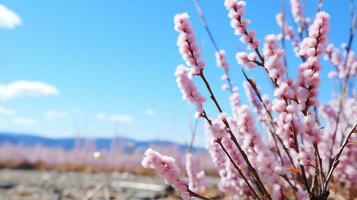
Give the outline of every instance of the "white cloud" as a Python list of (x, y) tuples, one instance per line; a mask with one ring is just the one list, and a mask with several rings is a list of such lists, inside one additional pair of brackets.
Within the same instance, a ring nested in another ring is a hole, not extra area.
[(0, 26), (1, 28), (12, 29), (22, 24), (22, 20), (21, 19), (16, 13), (5, 6), (1, 4), (0, 5)]
[(148, 116), (152, 116), (156, 114), (155, 110), (151, 108), (147, 108), (145, 111), (145, 114)]
[(44, 115), (47, 120), (54, 121), (56, 120), (63, 119), (69, 116), (69, 113), (65, 111), (52, 110), (47, 112)]
[(8, 109), (4, 107), (1, 107), (0, 105), (0, 115), (3, 116), (7, 116), (7, 117), (11, 116), (15, 116), (16, 114), (16, 112), (12, 110)]
[(19, 118), (15, 118), (13, 121), (15, 124), (28, 126), (33, 125), (37, 123), (37, 120), (32, 118), (20, 117)]
[(8, 84), (0, 84), (0, 99), (11, 99), (19, 97), (34, 97), (45, 96), (58, 95), (59, 91), (56, 87), (43, 82), (37, 81), (15, 81)]
[(128, 115), (122, 115), (118, 114), (108, 115), (102, 113), (98, 113), (96, 116), (97, 119), (100, 120), (113, 122), (128, 123), (129, 123), (129, 124), (134, 122), (134, 118)]

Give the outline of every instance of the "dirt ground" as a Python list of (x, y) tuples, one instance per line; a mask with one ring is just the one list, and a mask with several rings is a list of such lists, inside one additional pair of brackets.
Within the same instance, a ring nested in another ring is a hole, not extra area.
[(171, 192), (160, 178), (144, 176), (140, 176), (128, 173), (97, 173), (93, 174), (76, 172), (71, 172), (61, 173), (53, 171), (20, 170), (0, 169), (0, 200), (120, 200), (167, 199), (166, 194)]

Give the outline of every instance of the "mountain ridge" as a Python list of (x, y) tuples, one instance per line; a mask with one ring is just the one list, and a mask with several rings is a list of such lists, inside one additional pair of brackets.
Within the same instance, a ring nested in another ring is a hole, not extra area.
[[(4, 132), (0, 132), (0, 144), (5, 143), (16, 144), (20, 144), (24, 146), (30, 146), (41, 145), (45, 147), (61, 148), (69, 150), (74, 148), (79, 140), (83, 143), (85, 141), (94, 141), (97, 150), (108, 150), (111, 146), (114, 141), (118, 144), (123, 146), (126, 148), (145, 149), (151, 146), (160, 146), (167, 147), (171, 146), (177, 147), (182, 150), (188, 149), (188, 145), (180, 144), (174, 142), (162, 140), (158, 140), (140, 141), (124, 137), (108, 138), (78, 138), (72, 137), (56, 138), (52, 138), (40, 136), (34, 134), (20, 133)], [(199, 147), (194, 150), (202, 150), (204, 149)]]

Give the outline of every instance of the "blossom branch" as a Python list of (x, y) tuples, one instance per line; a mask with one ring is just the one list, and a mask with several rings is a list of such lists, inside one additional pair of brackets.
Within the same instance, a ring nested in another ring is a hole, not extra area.
[[(348, 68), (346, 76), (343, 83), (342, 89), (342, 93), (340, 97), (337, 114), (334, 131), (333, 130), (332, 146), (331, 144), (330, 155), (332, 156), (333, 147), (335, 144), (336, 140), (336, 136), (340, 120), (342, 112), (343, 112), (343, 106), (345, 97), (347, 94), (347, 85), (350, 75), (351, 66), (348, 66)], [(354, 37), (357, 26), (357, 15), (353, 17), (352, 24), (350, 28), (350, 31), (348, 43), (346, 50), (346, 57), (343, 64), (344, 68), (347, 66), (347, 61), (348, 63), (349, 56), (353, 42)], [(332, 159), (330, 162), (330, 166), (332, 163)]]
[(207, 33), (211, 42), (213, 45), (216, 51), (216, 61), (218, 66), (223, 68), (224, 69), (225, 77), (227, 78), (225, 78), (228, 84), (228, 89), (229, 87), (230, 92), (233, 92), (233, 86), (229, 73), (229, 68), (228, 64), (225, 59), (225, 52), (219, 48), (208, 25), (205, 17), (201, 8), (198, 0), (193, 0), (199, 17), (205, 30)]
[(332, 165), (330, 166), (327, 175), (328, 173), (324, 186), (324, 191), (327, 191), (327, 188), (330, 180), (334, 171), (338, 165), (340, 161), (339, 160), (340, 156), (342, 155), (343, 151), (347, 145), (350, 141), (349, 140), (352, 134), (356, 132), (357, 130), (357, 122), (356, 122), (347, 135), (343, 141), (343, 143), (337, 153), (332, 160)]

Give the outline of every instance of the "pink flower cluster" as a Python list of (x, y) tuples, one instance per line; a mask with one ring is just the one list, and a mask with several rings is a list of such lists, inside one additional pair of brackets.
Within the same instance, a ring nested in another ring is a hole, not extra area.
[(183, 99), (189, 102), (189, 103), (193, 103), (196, 107), (196, 109), (200, 114), (203, 110), (203, 106), (202, 105), (206, 100), (199, 92), (193, 81), (191, 76), (189, 74), (188, 68), (182, 65), (179, 65), (176, 70), (175, 74), (176, 78), (176, 81), (178, 85), (181, 90), (183, 97)]
[(277, 124), (276, 129), (276, 133), (282, 137), (286, 146), (293, 147), (295, 146), (294, 136), (294, 132), (297, 122), (296, 118), (297, 104), (290, 100), (294, 98), (296, 89), (294, 84), (292, 80), (289, 79), (285, 82), (281, 82), (275, 90), (273, 95), (278, 98), (273, 101), (272, 110), (279, 114), (278, 115), (275, 120)]
[(226, 117), (225, 114), (220, 114), (220, 116), (216, 119), (211, 121), (211, 124), (206, 123), (207, 130), (211, 137), (215, 139), (219, 139), (223, 138), (226, 134), (225, 126), (222, 121), (222, 119)]
[(256, 53), (252, 52), (248, 54), (249, 53), (243, 52), (238, 52), (236, 55), (236, 59), (238, 63), (245, 66), (249, 69), (251, 69), (256, 65), (257, 59)]
[(184, 199), (188, 199), (190, 198), (190, 194), (188, 188), (187, 182), (179, 178), (180, 172), (180, 171), (176, 164), (174, 159), (170, 157), (164, 156), (150, 148), (145, 151), (145, 157), (143, 158), (142, 165), (143, 167), (148, 168), (154, 169), (160, 176), (164, 177), (167, 182), (171, 185), (179, 192), (181, 197)]
[(200, 50), (197, 45), (196, 43), (196, 39), (192, 28), (190, 22), (188, 21), (189, 17), (187, 13), (183, 13), (181, 14), (177, 14), (174, 18), (175, 30), (180, 33), (177, 42), (178, 48), (179, 46), (179, 51), (186, 62), (186, 65), (193, 67), (193, 74), (198, 74), (203, 70), (205, 66), (205, 62), (201, 59), (201, 55)]
[(298, 99), (300, 109), (304, 112), (307, 112), (307, 109), (311, 106), (318, 106), (317, 94), (318, 95), (317, 89), (320, 83), (320, 70), (319, 55), (322, 53), (323, 49), (322, 49), (326, 41), (329, 25), (329, 15), (324, 12), (320, 12), (316, 14), (315, 20), (309, 29), (309, 37), (304, 39), (301, 44), (300, 55), (307, 57), (306, 62), (300, 65), (299, 68), (298, 84), (299, 86), (297, 93), (297, 101)]
[[(278, 13), (276, 16), (276, 21), (278, 25), (282, 28), (283, 32), (283, 33), (287, 39), (293, 39), (291, 40), (295, 41), (295, 35), (291, 27), (285, 22), (284, 18), (284, 14), (282, 13)], [(297, 42), (296, 43), (297, 45)]]
[[(302, 133), (305, 134), (305, 137), (303, 138), (308, 140), (304, 142), (308, 142), (314, 144), (318, 144), (320, 140), (321, 131), (319, 125), (316, 123), (315, 116), (311, 114), (304, 117), (303, 122), (303, 128)], [(305, 146), (307, 146), (306, 144)]]
[(186, 156), (186, 171), (189, 185), (189, 189), (192, 191), (197, 192), (199, 193), (204, 191), (205, 189), (205, 179), (204, 181), (205, 176), (205, 172), (202, 170), (198, 172), (197, 169), (196, 163), (194, 162), (192, 153), (187, 153)]
[(303, 17), (303, 11), (300, 0), (290, 0), (291, 8), (291, 12), (295, 22), (299, 23), (303, 21), (304, 20)]
[[(245, 182), (237, 171), (234, 166), (230, 161), (231, 160), (226, 160), (225, 165), (225, 167), (220, 171), (221, 179), (219, 186), (223, 191), (225, 191), (242, 196), (247, 195), (245, 194), (250, 194), (250, 192), (246, 182)], [(225, 136), (222, 140), (222, 144), (224, 145), (232, 159), (233, 159), (235, 163), (239, 165), (241, 170), (246, 173), (248, 172), (248, 169), (240, 155), (231, 139), (230, 140), (229, 136)]]
[(232, 110), (232, 114), (234, 118), (238, 118), (239, 116), (238, 110), (241, 103), (241, 101), (239, 95), (239, 90), (236, 86), (234, 89), (233, 87), (233, 91), (230, 97), (229, 97), (231, 109)]
[(219, 50), (219, 51), (215, 53), (216, 58), (216, 62), (217, 66), (222, 67), (225, 71), (226, 72), (230, 71), (229, 70), (229, 66), (226, 60), (225, 55), (226, 57), (226, 52), (223, 50)]
[(297, 93), (297, 99), (299, 103), (299, 107), (301, 111), (306, 110), (311, 106), (318, 106), (318, 98), (317, 100), (318, 93), (317, 89), (318, 89), (320, 82), (320, 65), (318, 59), (315, 57), (311, 57), (313, 58), (310, 58), (304, 63), (299, 66), (299, 72), (298, 83), (299, 87)]
[(286, 73), (286, 67), (285, 67), (282, 59), (283, 59), (285, 53), (283, 49), (281, 49), (277, 43), (277, 38), (275, 35), (271, 34), (265, 37), (265, 42), (263, 50), (263, 54), (266, 60), (265, 67), (268, 70), (270, 77), (276, 80), (279, 80), (283, 78), (285, 73)]
[[(253, 89), (247, 81), (245, 81), (244, 83), (243, 81), (243, 86), (246, 93), (246, 95), (249, 101), (256, 109), (255, 111), (256, 111), (259, 117), (259, 119), (261, 122), (268, 123), (268, 121), (270, 121), (269, 117), (268, 112), (271, 112), (271, 103), (268, 95), (264, 95), (262, 98), (263, 102), (262, 103), (257, 97), (257, 96), (253, 90)], [(265, 104), (266, 108), (266, 110), (263, 106), (263, 103)]]
[[(259, 168), (256, 168), (260, 171), (264, 181), (269, 185), (271, 185), (273, 189), (272, 195), (273, 199), (279, 199), (281, 195), (280, 191), (281, 185), (280, 181), (275, 177), (269, 176), (274, 172), (281, 170), (276, 164), (275, 159), (272, 155), (272, 153), (267, 146), (261, 139), (261, 133), (260, 135), (255, 127), (255, 122), (252, 113), (247, 105), (240, 105), (238, 91), (231, 95), (231, 104), (238, 115), (231, 123), (235, 130), (239, 133), (238, 138), (242, 142), (242, 146), (246, 151), (250, 159)], [(245, 166), (243, 161), (240, 155), (235, 151), (232, 144), (232, 152), (229, 153), (232, 155), (237, 154), (236, 157), (237, 162), (243, 167)], [(244, 87), (249, 87), (246, 82)], [(244, 167), (245, 171), (248, 171), (248, 168)]]
[[(350, 189), (356, 183), (356, 169), (352, 167), (356, 161), (357, 150), (349, 146), (357, 140), (352, 134), (356, 130), (357, 108), (356, 93), (351, 89), (336, 98), (333, 102), (323, 106), (319, 106), (318, 95), (321, 68), (320, 57), (325, 53), (336, 69), (333, 75), (343, 79), (346, 87), (353, 88), (354, 79), (357, 72), (357, 60), (353, 51), (346, 47), (346, 56), (331, 45), (325, 48), (330, 21), (328, 13), (318, 11), (312, 24), (305, 18), (300, 0), (290, 0), (291, 9), (294, 20), (298, 25), (297, 34), (286, 22), (282, 13), (275, 16), (285, 38), (272, 34), (266, 36), (262, 52), (259, 48), (259, 41), (256, 37), (255, 32), (247, 29), (249, 21), (244, 19), (246, 2), (241, 0), (226, 0), (225, 5), (235, 34), (241, 36), (241, 42), (246, 43), (251, 52), (237, 52), (236, 57), (239, 64), (244, 65), (249, 69), (258, 66), (264, 69), (274, 88), (274, 96), (271, 101), (269, 95), (262, 95), (262, 90), (247, 74), (243, 68), (242, 72), (247, 81), (243, 83), (248, 100), (256, 109), (256, 114), (246, 105), (242, 104), (238, 88), (233, 85), (228, 75), (229, 67), (225, 59), (226, 53), (218, 48), (206, 22), (204, 25), (216, 50), (216, 64), (226, 72), (221, 78), (230, 84), (223, 87), (230, 89), (231, 116), (224, 111), (203, 71), (203, 63), (186, 13), (175, 16), (175, 28), (179, 33), (178, 45), (186, 63), (194, 69), (190, 72), (187, 67), (179, 66), (176, 71), (177, 82), (185, 100), (196, 105), (200, 118), (204, 119), (208, 141), (207, 149), (220, 176), (218, 187), (232, 197), (252, 199), (319, 199), (326, 200), (330, 194), (331, 181), (347, 184)], [(294, 50), (297, 58), (303, 62), (298, 66), (297, 77), (287, 77), (288, 63), (286, 54), (287, 48), (284, 38), (292, 39)], [(218, 117), (211, 118), (211, 109), (207, 113), (202, 105), (206, 100), (198, 91), (192, 79), (196, 74), (201, 78), (218, 113)], [(191, 155), (187, 154), (186, 168), (190, 189), (200, 193), (201, 177), (194, 168)], [(346, 180), (330, 178), (334, 172)], [(257, 127), (256, 115), (258, 116), (261, 127)], [(200, 199), (208, 199), (197, 194)], [(319, 10), (323, 7), (320, 0)], [(202, 10), (198, 11), (202, 18)]]
[(323, 48), (326, 41), (329, 28), (329, 15), (325, 12), (322, 11), (317, 13), (313, 23), (309, 28), (309, 37), (305, 38), (301, 43), (299, 52), (301, 56), (314, 57), (318, 56), (323, 52)]
[[(325, 58), (331, 62), (335, 68), (337, 70), (333, 71), (332, 71), (328, 74), (330, 78), (334, 78), (335, 77), (341, 79), (345, 78), (349, 72), (349, 76), (353, 77), (357, 76), (357, 59), (354, 52), (352, 51), (349, 52), (348, 58), (346, 58), (341, 55), (341, 51), (332, 44), (328, 44), (326, 48), (325, 54)], [(345, 59), (347, 59), (347, 62), (345, 63)]]
[(246, 5), (245, 1), (230, 0), (226, 0), (225, 3), (226, 8), (229, 12), (228, 16), (231, 20), (231, 25), (234, 30), (236, 35), (240, 35), (241, 36), (240, 40), (244, 43), (248, 43), (248, 47), (252, 50), (253, 50), (257, 49), (259, 45), (259, 41), (256, 37), (256, 34), (254, 30), (247, 30), (247, 25), (249, 24), (249, 20), (243, 19), (245, 12), (244, 10)]
[(298, 25), (297, 32), (300, 36), (302, 39), (303, 35), (303, 32), (307, 26), (310, 22), (310, 19), (308, 18), (304, 18), (304, 16), (303, 9), (301, 4), (301, 0), (290, 0), (291, 8), (291, 13), (294, 20)]
[[(299, 40), (295, 35), (293, 31), (292, 27), (287, 24), (284, 18), (284, 14), (282, 13), (278, 13), (276, 16), (276, 20), (278, 25), (280, 26), (282, 30), (282, 34), (277, 37), (280, 39), (290, 39), (294, 48), (293, 49), (296, 55), (298, 55), (299, 49)], [(282, 37), (284, 36), (285, 38)]]

